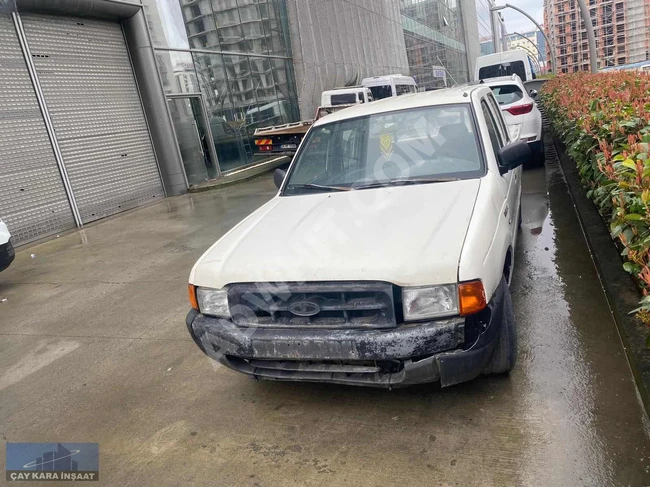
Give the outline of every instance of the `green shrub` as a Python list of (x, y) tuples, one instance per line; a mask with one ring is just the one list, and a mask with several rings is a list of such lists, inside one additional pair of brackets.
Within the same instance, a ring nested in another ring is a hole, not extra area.
[(611, 236), (621, 244), (625, 270), (635, 277), (643, 293), (639, 308), (634, 311), (641, 320), (650, 326), (650, 76), (635, 72), (610, 72), (595, 74), (580, 73), (554, 78), (545, 83), (540, 93), (540, 98), (555, 131), (566, 145), (568, 154), (576, 163), (580, 177), (589, 197), (594, 201), (603, 217), (610, 225)]

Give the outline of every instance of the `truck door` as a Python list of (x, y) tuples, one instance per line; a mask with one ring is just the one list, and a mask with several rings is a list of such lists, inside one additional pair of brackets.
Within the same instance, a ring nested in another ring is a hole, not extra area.
[[(514, 171), (510, 171), (498, 177), (502, 192), (499, 227), (503, 225), (507, 229), (507, 233), (511, 242), (513, 235), (513, 225), (516, 225), (515, 220), (517, 206), (513, 206), (513, 196), (512, 192), (513, 186), (512, 184)], [(499, 128), (498, 120), (485, 97), (480, 101), (483, 114), (487, 125), (492, 147), (496, 156), (501, 148), (505, 145), (506, 141), (502, 132)]]
[[(513, 243), (517, 233), (519, 205), (521, 194), (521, 176), (522, 168), (520, 167), (503, 174), (502, 179), (507, 195), (507, 204), (503, 211), (507, 218), (512, 234)], [(492, 93), (486, 95), (485, 101), (493, 117), (493, 121), (495, 125), (503, 145), (506, 145), (510, 143), (508, 130), (502, 113)]]

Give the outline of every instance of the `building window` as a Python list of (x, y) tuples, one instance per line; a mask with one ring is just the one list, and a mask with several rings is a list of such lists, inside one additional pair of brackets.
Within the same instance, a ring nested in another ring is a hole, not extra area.
[(626, 58), (624, 57), (619, 57), (617, 60), (617, 64), (620, 65), (624, 65), (626, 62)]

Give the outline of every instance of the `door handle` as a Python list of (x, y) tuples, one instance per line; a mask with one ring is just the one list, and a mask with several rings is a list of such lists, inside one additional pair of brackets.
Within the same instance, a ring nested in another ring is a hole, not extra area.
[(507, 217), (509, 212), (509, 206), (506, 204), (504, 211), (504, 217)]

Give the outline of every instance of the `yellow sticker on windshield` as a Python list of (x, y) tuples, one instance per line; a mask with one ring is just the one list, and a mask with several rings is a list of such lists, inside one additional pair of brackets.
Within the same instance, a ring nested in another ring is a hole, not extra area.
[(391, 134), (382, 134), (380, 137), (380, 147), (382, 154), (387, 158), (392, 154), (393, 150), (393, 138)]

